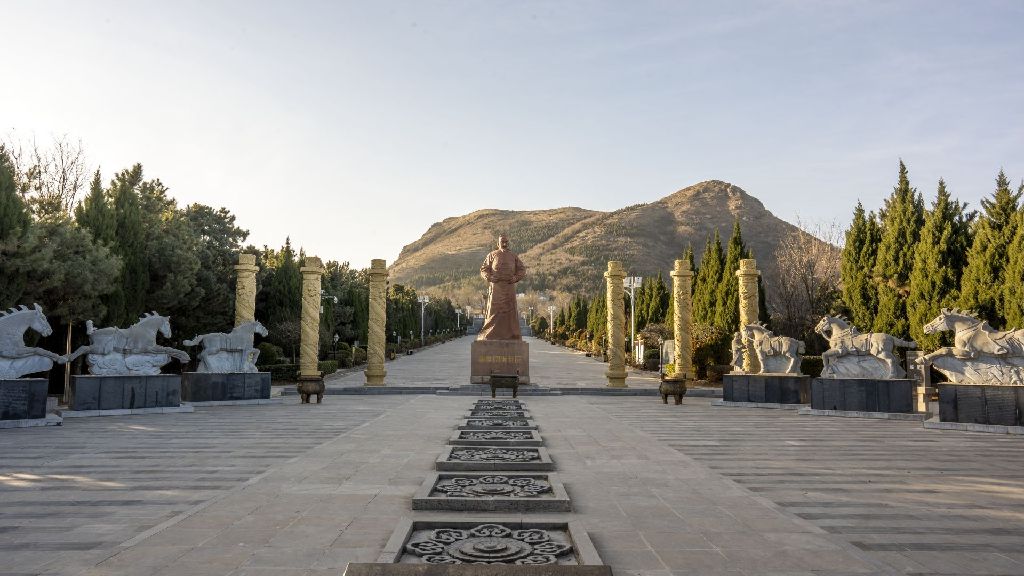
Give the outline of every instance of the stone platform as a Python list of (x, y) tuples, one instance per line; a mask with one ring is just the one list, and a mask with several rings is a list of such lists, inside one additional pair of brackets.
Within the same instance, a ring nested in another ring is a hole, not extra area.
[(181, 375), (181, 400), (188, 402), (218, 402), (244, 400), (266, 400), (270, 398), (271, 390), (271, 376), (270, 372), (230, 373), (218, 373), (186, 372)]
[(24, 378), (18, 379), (0, 380), (0, 421), (45, 420), (46, 416), (48, 385), (48, 380), (44, 378)]
[(773, 404), (806, 404), (810, 402), (810, 378), (804, 375), (784, 374), (726, 374), (723, 378), (723, 400), (727, 402), (739, 402)]
[(811, 409), (822, 410), (857, 412), (914, 413), (914, 381), (909, 379), (894, 379), (890, 380), (851, 378), (813, 378), (811, 385)]
[(945, 422), (1014, 427), (1024, 426), (1024, 386), (1000, 386), (962, 385), (941, 383), (937, 385), (939, 392), (939, 421)]
[(69, 409), (74, 412), (85, 412), (119, 410), (126, 410), (179, 407), (181, 403), (181, 375), (162, 374), (146, 376), (114, 376), (80, 375), (71, 377)]

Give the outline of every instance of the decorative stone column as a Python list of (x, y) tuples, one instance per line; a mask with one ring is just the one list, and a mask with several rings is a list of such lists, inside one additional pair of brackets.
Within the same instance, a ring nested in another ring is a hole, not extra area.
[(255, 320), (255, 308), (257, 287), (256, 282), (256, 274), (259, 269), (256, 263), (256, 255), (241, 252), (238, 256), (238, 264), (234, 266), (236, 273), (235, 325), (235, 326)]
[(625, 313), (624, 308), (624, 282), (625, 272), (621, 261), (609, 261), (607, 270), (604, 276), (606, 278), (607, 320), (609, 368), (606, 374), (608, 387), (626, 387), (625, 353), (624, 348)]
[[(757, 322), (759, 317), (758, 286), (758, 279), (760, 275), (760, 271), (756, 269), (756, 261), (752, 259), (740, 259), (740, 269), (736, 273), (739, 283), (739, 304), (740, 330), (745, 325)], [(761, 368), (751, 342), (745, 340), (744, 372), (748, 374), (755, 374), (760, 372)]]
[(321, 296), (321, 280), (324, 270), (321, 260), (317, 257), (306, 256), (305, 261), (305, 266), (299, 269), (303, 277), (302, 290), (301, 325), (300, 356), (299, 379), (318, 379), (322, 375), (318, 369), (318, 362)]
[(373, 259), (371, 262), (369, 286), (369, 308), (367, 354), (367, 368), (364, 372), (366, 379), (365, 386), (383, 386), (386, 373), (384, 368), (386, 341), (386, 281), (388, 274), (384, 259)]
[(674, 379), (688, 379), (693, 377), (692, 370), (692, 355), (691, 344), (692, 322), (692, 297), (691, 299), (693, 273), (687, 260), (675, 260), (675, 267), (670, 274), (673, 279), (674, 336), (675, 346), (674, 359), (674, 372), (670, 377)]

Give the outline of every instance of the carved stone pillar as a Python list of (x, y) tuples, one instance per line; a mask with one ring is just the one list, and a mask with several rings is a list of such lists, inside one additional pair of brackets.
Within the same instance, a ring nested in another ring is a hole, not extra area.
[(255, 308), (257, 287), (256, 280), (256, 274), (260, 268), (255, 264), (257, 256), (241, 252), (238, 256), (238, 264), (234, 266), (236, 274), (235, 326), (255, 320)]
[[(740, 327), (757, 322), (759, 317), (758, 286), (758, 279), (760, 275), (760, 271), (756, 269), (756, 261), (752, 259), (741, 259), (740, 268), (736, 273), (739, 283), (739, 305)], [(755, 374), (760, 372), (761, 368), (753, 348), (753, 343), (745, 340), (744, 373)]]
[(320, 329), (321, 287), (321, 278), (324, 272), (322, 263), (319, 258), (306, 256), (305, 261), (305, 266), (299, 269), (303, 277), (302, 290), (301, 325), (299, 378), (304, 379), (320, 378), (321, 374), (318, 369), (319, 334)]
[(606, 281), (608, 349), (609, 367), (606, 375), (608, 387), (626, 387), (625, 353), (624, 348), (625, 315), (624, 306), (624, 282), (625, 272), (621, 261), (609, 261), (607, 270), (605, 274)]
[(671, 274), (673, 280), (674, 336), (675, 346), (674, 359), (674, 372), (670, 377), (676, 379), (689, 379), (693, 377), (692, 368), (691, 336), (692, 330), (692, 301), (691, 297), (693, 273), (687, 260), (675, 260), (675, 266)]
[(367, 368), (364, 372), (366, 379), (365, 386), (383, 386), (386, 373), (384, 366), (385, 361), (386, 335), (386, 281), (388, 274), (384, 259), (373, 259), (371, 262), (369, 286), (369, 308), (367, 354)]

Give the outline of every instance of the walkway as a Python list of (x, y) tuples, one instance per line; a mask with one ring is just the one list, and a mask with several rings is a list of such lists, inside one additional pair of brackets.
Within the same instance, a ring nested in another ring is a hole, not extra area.
[[(1024, 438), (922, 429), (920, 423), (799, 416), (790, 411), (711, 407), (709, 399), (688, 397), (680, 407), (649, 397), (555, 396), (526, 398), (574, 504), (573, 513), (543, 514), (544, 519), (581, 520), (602, 557), (620, 575), (669, 576), (679, 574), (1024, 574)], [(438, 518), (446, 513), (411, 511), (410, 499), (431, 469), (458, 418), (476, 398), (412, 394), (401, 396), (327, 396), (321, 405), (299, 405), (295, 396), (278, 405), (200, 408), (194, 413), (66, 420), (64, 427), (0, 430), (0, 576), (48, 574), (74, 576), (338, 576), (349, 561), (374, 561), (401, 517)], [(464, 373), (443, 350), (468, 349), (468, 338), (390, 363), (389, 371), (431, 375)], [(578, 381), (593, 381), (604, 365), (567, 351), (536, 352), (538, 375), (581, 374)]]

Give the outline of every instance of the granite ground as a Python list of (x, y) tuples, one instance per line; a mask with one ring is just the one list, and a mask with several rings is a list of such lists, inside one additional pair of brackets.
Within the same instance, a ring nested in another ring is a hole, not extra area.
[[(531, 518), (582, 520), (602, 558), (619, 574), (1024, 574), (1024, 440), (1018, 437), (922, 429), (919, 423), (801, 416), (789, 411), (713, 407), (707, 398), (687, 398), (680, 407), (649, 397), (556, 396), (525, 398), (574, 505), (574, 512), (527, 515)], [(411, 511), (410, 502), (473, 397), (414, 395), (326, 397), (322, 405), (300, 405), (294, 396), (277, 405), (198, 408), (195, 413), (75, 419), (61, 427), (0, 430), (0, 576), (48, 574), (101, 576), (338, 575), (349, 561), (374, 561), (401, 517), (440, 518), (452, 513)], [(450, 344), (402, 360), (414, 372), (448, 371)]]

